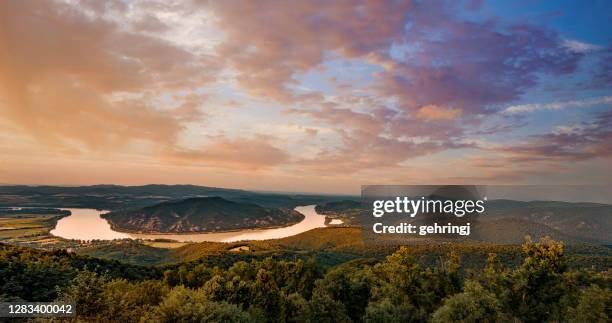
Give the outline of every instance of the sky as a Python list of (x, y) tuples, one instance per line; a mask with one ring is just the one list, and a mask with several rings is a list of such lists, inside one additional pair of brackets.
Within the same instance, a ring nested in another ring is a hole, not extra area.
[(469, 184), (612, 185), (612, 1), (281, 1), (63, 1), (0, 0), (0, 184), (61, 185), (179, 183), (269, 191), (357, 193), (364, 184)]

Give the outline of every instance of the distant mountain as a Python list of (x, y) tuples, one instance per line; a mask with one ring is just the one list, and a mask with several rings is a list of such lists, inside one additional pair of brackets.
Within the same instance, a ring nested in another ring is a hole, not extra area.
[(210, 232), (257, 228), (265, 228), (289, 225), (300, 221), (305, 217), (298, 212), (291, 209), (273, 208), (267, 208), (255, 204), (234, 202), (220, 197), (198, 197), (177, 201), (164, 202), (151, 206), (129, 210), (111, 212), (103, 215), (111, 224), (114, 229), (122, 231), (161, 233)]
[(337, 212), (343, 212), (347, 210), (364, 208), (361, 202), (350, 200), (342, 200), (340, 201), (335, 201), (329, 202), (322, 204), (316, 206), (316, 211), (321, 213), (330, 212), (328, 213)]
[(320, 204), (315, 207), (315, 210), (320, 214), (326, 215), (329, 219), (337, 219), (341, 220), (343, 225), (359, 225), (359, 219), (361, 215), (365, 210), (365, 206), (360, 202), (352, 200), (342, 200), (338, 201), (332, 201)]
[(540, 201), (522, 202), (503, 200), (493, 200), (488, 203), (486, 216), (487, 220), (510, 219), (524, 223), (532, 223), (531, 227), (541, 227), (537, 225), (547, 226), (549, 230), (563, 234), (578, 240), (587, 241), (598, 241), (604, 244), (612, 244), (612, 205), (595, 203), (573, 203), (554, 201)]
[(28, 186), (24, 185), (0, 186), (0, 206), (18, 206), (92, 208), (104, 210), (117, 210), (154, 205), (161, 202), (195, 197), (218, 196), (236, 202), (252, 203), (266, 207), (274, 207), (293, 208), (300, 205), (307, 205), (346, 198), (341, 196), (305, 194), (256, 192), (243, 190), (192, 185), (168, 185), (150, 184), (139, 186), (101, 185), (85, 186)]
[[(524, 236), (529, 235), (535, 239), (545, 236), (550, 236), (556, 239), (571, 243), (594, 243), (607, 245), (612, 244), (612, 205), (596, 203), (581, 203), (554, 201), (520, 201), (499, 199), (486, 202), (486, 212), (478, 218), (478, 223), (474, 228), (471, 238), (481, 242), (500, 243), (520, 243), (524, 241)], [(319, 204), (316, 209), (320, 213), (350, 219), (350, 224), (359, 224), (360, 216), (369, 216), (368, 206), (355, 201), (339, 201)], [(419, 221), (414, 219), (409, 222)]]
[(593, 239), (582, 238), (573, 236), (552, 228), (544, 224), (521, 219), (508, 217), (508, 218), (481, 220), (474, 226), (471, 238), (477, 241), (482, 242), (496, 244), (521, 244), (525, 241), (525, 237), (529, 236), (535, 241), (547, 236), (558, 241), (562, 241), (567, 244), (584, 243), (599, 243)]

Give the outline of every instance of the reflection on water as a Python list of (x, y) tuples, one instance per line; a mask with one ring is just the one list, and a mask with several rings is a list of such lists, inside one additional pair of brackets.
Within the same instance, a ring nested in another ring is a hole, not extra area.
[(97, 239), (102, 240), (107, 240), (129, 238), (128, 234), (117, 232), (112, 230), (109, 223), (100, 217), (100, 214), (104, 211), (100, 211), (93, 209), (69, 208), (61, 210), (67, 210), (71, 212), (71, 215), (63, 218), (58, 221), (56, 228), (50, 231), (51, 234), (57, 236), (68, 239), (89, 240)]
[(305, 215), (305, 220), (287, 227), (270, 229), (254, 230), (243, 230), (231, 232), (215, 233), (171, 234), (146, 234), (124, 233), (113, 231), (108, 222), (100, 217), (101, 211), (90, 209), (65, 209), (71, 211), (72, 215), (59, 220), (55, 229), (51, 231), (51, 234), (68, 239), (90, 240), (95, 239), (107, 240), (124, 238), (145, 239), (170, 239), (182, 242), (200, 242), (204, 241), (227, 242), (246, 240), (261, 240), (282, 238), (298, 234), (319, 227), (324, 227), (325, 217), (319, 214), (315, 211), (315, 205), (296, 207), (295, 210)]

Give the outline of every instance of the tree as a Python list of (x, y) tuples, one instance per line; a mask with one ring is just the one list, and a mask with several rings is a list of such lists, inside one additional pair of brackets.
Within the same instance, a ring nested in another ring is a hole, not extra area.
[(576, 308), (569, 308), (566, 317), (566, 322), (585, 322), (600, 323), (610, 322), (609, 318), (612, 316), (612, 293), (609, 288), (601, 288), (596, 285), (591, 285), (591, 286), (583, 290), (580, 294)]
[(507, 321), (508, 316), (502, 312), (502, 307), (499, 301), (494, 294), (485, 290), (477, 281), (466, 281), (465, 286), (465, 292), (456, 294), (446, 299), (441, 307), (436, 310), (432, 316), (432, 322), (438, 322), (442, 323), (447, 322), (463, 322), (467, 323), (472, 322), (494, 322)]
[(303, 316), (308, 322), (319, 323), (335, 323), (352, 322), (348, 316), (342, 303), (335, 301), (327, 295), (315, 292), (309, 302), (306, 312)]
[(210, 301), (202, 290), (193, 290), (180, 286), (174, 288), (159, 306), (150, 314), (144, 318), (145, 321), (166, 322), (249, 322), (249, 315), (236, 306), (225, 302), (218, 302)]
[(132, 283), (124, 279), (116, 279), (105, 284), (102, 294), (104, 301), (104, 305), (105, 317), (112, 317), (114, 321), (125, 322), (136, 322), (164, 300), (170, 289), (160, 281), (145, 281)]
[(359, 321), (364, 314), (371, 294), (370, 287), (375, 278), (369, 268), (358, 267), (347, 264), (331, 270), (327, 273), (323, 279), (317, 281), (315, 292), (328, 295), (333, 299), (343, 304), (349, 317), (354, 321)]
[(257, 272), (257, 277), (251, 291), (252, 299), (251, 305), (249, 311), (264, 313), (262, 319), (266, 321), (277, 321), (277, 316), (282, 316), (283, 307), (281, 294), (274, 279), (274, 275), (268, 270), (262, 268)]
[(548, 320), (551, 315), (560, 312), (559, 302), (563, 296), (567, 294), (566, 281), (563, 273), (566, 269), (564, 258), (564, 248), (562, 243), (558, 243), (548, 238), (544, 238), (538, 243), (533, 243), (530, 238), (522, 247), (525, 257), (522, 266), (511, 275), (511, 286), (507, 287), (509, 298), (506, 306), (515, 316), (525, 322), (542, 322)]
[(307, 321), (308, 315), (308, 302), (298, 293), (293, 293), (286, 296), (284, 300), (285, 308), (284, 313), (284, 322), (303, 322)]
[(102, 293), (109, 278), (105, 275), (101, 275), (87, 270), (84, 270), (79, 272), (73, 280), (71, 285), (65, 290), (61, 292), (60, 299), (63, 301), (76, 304), (77, 310), (77, 314), (82, 318), (94, 319), (102, 316), (106, 306), (105, 300)]

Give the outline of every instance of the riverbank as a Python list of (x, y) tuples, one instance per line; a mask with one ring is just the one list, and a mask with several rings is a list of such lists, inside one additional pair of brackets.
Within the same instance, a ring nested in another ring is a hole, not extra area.
[[(55, 236), (50, 233), (56, 226), (60, 220), (71, 215), (69, 212), (64, 213), (58, 212), (61, 209), (49, 208), (4, 208), (0, 210), (0, 242), (16, 245), (48, 250), (63, 248), (75, 248), (79, 246), (80, 242), (75, 241)], [(15, 211), (21, 211), (16, 214)]]
[(179, 235), (202, 234), (225, 233), (231, 233), (249, 231), (255, 232), (265, 230), (275, 229), (286, 228), (299, 223), (305, 219), (305, 215), (298, 221), (293, 221), (286, 223), (288, 224), (262, 227), (247, 227), (238, 229), (218, 230), (194, 231), (172, 232), (147, 231), (133, 230), (122, 228), (113, 223), (107, 219), (104, 218), (101, 213), (101, 217), (109, 223), (110, 227), (113, 231), (118, 232), (129, 234), (136, 234), (159, 235)]
[(302, 221), (286, 226), (271, 228), (257, 228), (218, 232), (150, 233), (128, 232), (118, 231), (105, 219), (100, 216), (102, 212), (91, 209), (70, 209), (73, 215), (63, 219), (59, 222), (57, 228), (50, 233), (68, 239), (90, 240), (136, 239), (146, 240), (165, 239), (180, 242), (230, 242), (246, 240), (259, 240), (276, 239), (295, 235), (316, 228), (325, 227), (325, 217), (317, 213), (314, 205), (296, 207), (294, 210), (305, 216)]

